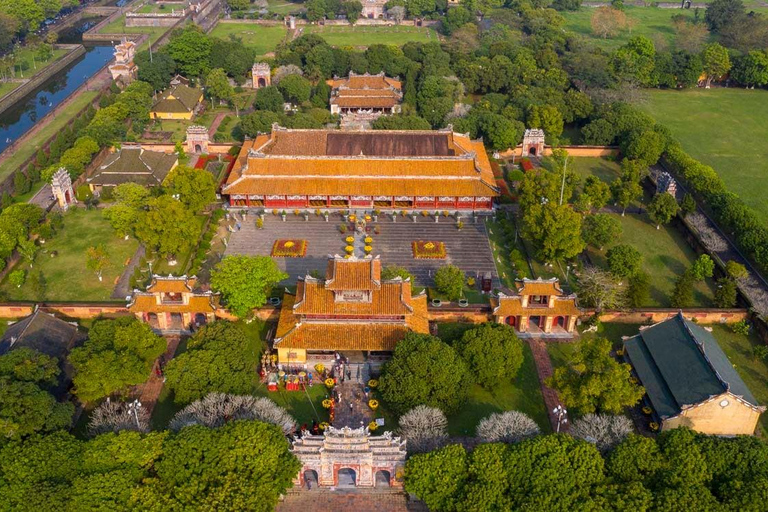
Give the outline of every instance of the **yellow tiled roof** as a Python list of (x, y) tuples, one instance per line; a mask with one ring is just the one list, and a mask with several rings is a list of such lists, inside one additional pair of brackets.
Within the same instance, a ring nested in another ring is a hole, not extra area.
[(147, 288), (147, 292), (176, 293), (192, 292), (197, 279), (184, 277), (168, 277), (154, 276), (151, 284)]
[(410, 302), (410, 283), (383, 283), (380, 290), (372, 290), (372, 302), (336, 302), (334, 298), (334, 292), (325, 288), (320, 281), (308, 282), (299, 282), (297, 289), (297, 303), (294, 309), (295, 315), (318, 315), (331, 316), (335, 315), (356, 316), (403, 316), (411, 313)]
[(377, 290), (381, 288), (381, 262), (378, 257), (374, 258), (370, 257), (362, 259), (355, 259), (333, 258), (329, 260), (326, 272), (326, 279), (325, 288), (329, 290)]
[(344, 95), (331, 100), (331, 103), (344, 108), (358, 108), (362, 109), (369, 108), (390, 108), (400, 103), (399, 99), (397, 97), (389, 96), (364, 96)]
[[(575, 295), (566, 296), (560, 287), (557, 278), (547, 280), (540, 279), (534, 280), (525, 279), (516, 281), (517, 285), (517, 294), (512, 296), (501, 295), (498, 299), (492, 299), (493, 315), (498, 316), (554, 316), (569, 316), (580, 315), (581, 311), (576, 302)], [(526, 307), (521, 306), (523, 297), (531, 295), (542, 296), (555, 296), (554, 304), (552, 308), (545, 305), (530, 305)]]
[(194, 295), (189, 297), (188, 304), (181, 304), (157, 303), (155, 295), (149, 294), (135, 294), (132, 302), (127, 309), (132, 312), (156, 312), (179, 313), (189, 312), (190, 313), (202, 313), (213, 312), (217, 309), (218, 296), (212, 295)]

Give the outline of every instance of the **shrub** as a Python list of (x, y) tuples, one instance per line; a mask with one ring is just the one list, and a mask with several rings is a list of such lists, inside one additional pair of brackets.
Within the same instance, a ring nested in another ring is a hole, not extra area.
[(515, 443), (539, 434), (540, 430), (535, 421), (525, 414), (518, 411), (507, 411), (502, 413), (494, 413), (480, 421), (477, 427), (476, 434), (483, 442), (490, 443), (502, 442), (505, 443)]
[(89, 186), (84, 184), (77, 187), (76, 194), (77, 201), (84, 202), (89, 200), (94, 196)]

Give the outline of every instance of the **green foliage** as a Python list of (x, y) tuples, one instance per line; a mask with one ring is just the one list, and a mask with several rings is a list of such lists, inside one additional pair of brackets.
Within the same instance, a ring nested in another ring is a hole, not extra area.
[(170, 194), (178, 197), (179, 201), (184, 204), (187, 208), (193, 212), (200, 212), (208, 205), (216, 200), (216, 190), (217, 186), (216, 181), (212, 174), (202, 169), (196, 169), (184, 166), (178, 166), (167, 176), (163, 184), (166, 191)]
[(611, 196), (610, 186), (595, 176), (590, 175), (585, 179), (583, 190), (583, 194), (589, 199), (589, 203), (594, 209), (599, 210), (607, 204)]
[(209, 96), (214, 99), (227, 101), (231, 100), (234, 94), (233, 88), (229, 83), (226, 73), (222, 68), (214, 68), (207, 73), (205, 82), (206, 86), (206, 91)]
[(642, 254), (632, 246), (624, 244), (613, 246), (607, 253), (607, 260), (610, 271), (616, 276), (622, 278), (627, 278), (636, 274), (640, 269), (642, 265)]
[(376, 119), (372, 124), (372, 128), (378, 130), (427, 130), (431, 129), (430, 123), (423, 118), (415, 115), (393, 115), (391, 116), (382, 116)]
[(261, 133), (270, 133), (274, 123), (285, 124), (285, 115), (271, 111), (258, 110), (241, 117), (241, 122), (240, 126), (244, 134), (251, 137), (255, 137)]
[(174, 391), (174, 399), (176, 403), (185, 404), (201, 398), (212, 392), (236, 394), (250, 394), (258, 382), (257, 368), (259, 352), (259, 340), (251, 339), (239, 325), (226, 321), (218, 321), (200, 329), (188, 343), (188, 350), (168, 363), (165, 369), (166, 382), (170, 389)]
[(283, 78), (278, 85), (278, 89), (287, 100), (297, 104), (300, 104), (309, 100), (312, 90), (311, 83), (301, 75), (293, 74)]
[(588, 244), (600, 250), (611, 242), (620, 238), (622, 233), (622, 227), (620, 221), (610, 214), (596, 214), (587, 216), (583, 219), (582, 226), (582, 238)]
[(735, 281), (729, 278), (722, 278), (717, 281), (717, 287), (714, 299), (715, 305), (720, 308), (731, 308), (736, 306), (738, 290)]
[(513, 328), (502, 324), (485, 323), (480, 326), (465, 332), (455, 347), (466, 362), (476, 382), (486, 389), (492, 390), (509, 381), (514, 380), (523, 362), (523, 350), (522, 343), (517, 337)]
[(725, 270), (727, 275), (734, 280), (738, 280), (743, 278), (747, 276), (748, 272), (743, 264), (737, 262), (730, 259), (726, 264)]
[(174, 31), (170, 40), (164, 50), (176, 64), (179, 71), (184, 75), (188, 77), (199, 77), (204, 75), (210, 69), (209, 64), (209, 58), (213, 44), (211, 38), (204, 33), (201, 28), (193, 24)]
[(679, 206), (674, 196), (667, 193), (661, 193), (656, 195), (648, 206), (648, 214), (652, 221), (659, 227), (660, 225), (669, 223), (679, 210)]
[(148, 200), (147, 210), (140, 213), (134, 226), (135, 235), (145, 246), (155, 249), (162, 256), (170, 256), (180, 253), (196, 240), (199, 235), (199, 226), (195, 219), (194, 213), (181, 202), (167, 195)]
[(253, 105), (255, 110), (268, 111), (279, 113), (283, 112), (284, 99), (279, 89), (275, 86), (268, 86), (258, 89)]
[(405, 471), (405, 488), (407, 492), (414, 494), (425, 503), (430, 510), (452, 511), (456, 509), (456, 498), (467, 478), (467, 455), (465, 450), (460, 444), (454, 444), (428, 453), (414, 455), (407, 460)]
[(76, 347), (70, 352), (69, 360), (75, 371), (73, 381), (75, 388), (74, 392), (83, 402), (91, 402), (118, 392), (122, 392), (129, 386), (144, 382), (149, 375), (153, 362), (166, 350), (166, 343), (164, 339), (154, 334), (149, 326), (132, 317), (124, 317), (112, 320), (97, 320), (89, 331), (89, 339), (80, 347)]
[(57, 359), (27, 347), (21, 347), (10, 351), (0, 357), (0, 377), (5, 378), (9, 378), (16, 381), (29, 382), (35, 383), (46, 386), (54, 385), (57, 381), (60, 371)]
[(684, 216), (693, 212), (696, 211), (696, 203), (694, 197), (690, 193), (686, 193), (683, 197), (680, 206), (680, 210)]
[(73, 403), (58, 403), (50, 393), (43, 390), (33, 382), (16, 381), (6, 377), (0, 377), (0, 432), (4, 438), (13, 438), (22, 437), (37, 432), (48, 432), (69, 427), (74, 410)]
[(401, 414), (418, 405), (426, 405), (439, 408), (447, 413), (454, 412), (464, 402), (472, 381), (471, 374), (466, 364), (453, 349), (439, 339), (432, 336), (410, 332), (395, 347), (392, 359), (383, 366), (379, 387), (382, 397), (392, 409)]
[(263, 306), (270, 294), (273, 287), (288, 276), (278, 268), (275, 262), (270, 257), (262, 256), (235, 255), (226, 257), (218, 263), (211, 273), (211, 285), (214, 290), (221, 292), (228, 309), (235, 315), (241, 318), (250, 317), (253, 309)]
[(569, 259), (579, 254), (584, 248), (585, 244), (581, 237), (582, 225), (582, 217), (565, 204), (559, 206), (554, 202), (548, 202), (544, 204), (534, 204), (525, 210), (523, 214), (522, 225), (523, 236), (534, 245), (537, 255), (541, 259), (548, 262)]
[(21, 287), (25, 283), (26, 279), (26, 271), (22, 269), (18, 269), (13, 271), (9, 274), (9, 280), (10, 284), (17, 287)]
[(596, 338), (592, 340), (582, 340), (568, 365), (556, 368), (552, 377), (547, 379), (547, 385), (557, 390), (566, 407), (575, 409), (582, 414), (598, 412), (617, 414), (625, 407), (635, 405), (642, 397), (645, 391), (642, 387), (631, 382), (630, 377), (631, 367), (627, 364), (618, 362), (611, 356), (611, 342), (603, 338)]
[(629, 278), (629, 280), (626, 294), (628, 306), (635, 308), (640, 308), (650, 303), (650, 277), (646, 272), (638, 271)]
[(463, 294), (463, 288), (465, 277), (464, 273), (457, 267), (453, 265), (444, 265), (435, 272), (434, 280), (437, 291), (443, 295), (450, 301), (454, 301), (460, 299)]
[(543, 129), (547, 137), (556, 141), (562, 133), (564, 124), (562, 114), (555, 106), (549, 105), (533, 105), (528, 110), (526, 118), (527, 126), (531, 128), (539, 128)]
[(693, 286), (695, 281), (688, 271), (681, 276), (680, 276), (676, 282), (670, 302), (671, 306), (675, 308), (685, 308), (693, 306)]
[(415, 280), (412, 274), (404, 267), (399, 266), (395, 265), (390, 265), (382, 268), (381, 278), (384, 280), (390, 280), (399, 277), (404, 280), (410, 279), (412, 286)]
[(154, 90), (159, 91), (165, 89), (169, 84), (176, 72), (176, 63), (171, 56), (164, 52), (155, 52), (150, 60), (149, 51), (145, 50), (137, 53), (134, 60), (138, 67), (138, 79), (150, 84)]
[(698, 257), (687, 271), (688, 274), (696, 281), (703, 281), (704, 279), (712, 277), (715, 268), (715, 264), (711, 257), (707, 254), (703, 254)]
[(93, 196), (92, 192), (87, 184), (79, 186), (76, 191), (76, 197), (78, 201), (85, 202), (90, 200)]

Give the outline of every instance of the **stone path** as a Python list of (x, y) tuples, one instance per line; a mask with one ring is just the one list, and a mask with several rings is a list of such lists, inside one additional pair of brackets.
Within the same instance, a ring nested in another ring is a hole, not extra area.
[[(428, 286), (432, 284), (435, 270), (446, 264), (458, 265), (468, 276), (476, 277), (491, 271), (498, 286), (498, 280), (484, 222), (474, 223), (467, 218), (463, 229), (458, 230), (452, 219), (441, 218), (439, 223), (435, 223), (433, 218), (418, 217), (415, 224), (411, 218), (400, 217), (393, 223), (390, 219), (369, 225), (374, 255), (380, 255), (385, 266), (394, 265), (404, 266), (414, 275), (419, 285)], [(267, 213), (263, 229), (257, 229), (255, 225), (256, 215), (249, 215), (240, 230), (230, 235), (226, 254), (270, 255), (274, 242), (279, 239), (303, 239), (309, 242), (305, 258), (277, 258), (278, 266), (290, 275), (286, 283), (294, 283), (297, 277), (302, 277), (311, 271), (317, 271), (324, 275), (328, 255), (344, 254), (345, 240), (350, 232), (342, 234), (339, 230), (341, 219), (337, 216), (327, 222), (311, 213), (309, 222), (289, 213), (285, 222), (280, 221), (280, 217)], [(444, 260), (413, 259), (411, 244), (415, 240), (444, 241), (448, 257)], [(378, 226), (379, 234), (373, 232)]]
[(310, 491), (294, 490), (287, 493), (284, 500), (277, 505), (276, 512), (297, 512), (320, 511), (343, 512), (428, 512), (426, 505), (418, 500), (410, 500), (404, 491), (396, 490), (361, 489), (347, 490), (338, 490), (314, 489)]
[(363, 384), (348, 380), (336, 387), (341, 396), (341, 401), (335, 409), (335, 419), (333, 426), (337, 428), (341, 428), (346, 426), (352, 428), (358, 428), (362, 426), (367, 426), (374, 418), (375, 414), (368, 406), (364, 391)]
[[(536, 338), (527, 338), (527, 342), (531, 348), (539, 379), (541, 389), (551, 426), (553, 432), (557, 430), (557, 417), (553, 414), (552, 410), (562, 404), (556, 391), (545, 385), (544, 381), (553, 374), (553, 367), (548, 353), (546, 348), (546, 344), (543, 340)], [(567, 423), (560, 426), (560, 432), (568, 432), (568, 425)]]
[(125, 299), (131, 292), (130, 279), (139, 263), (145, 254), (145, 249), (143, 245), (140, 245), (137, 249), (133, 256), (121, 275), (111, 295), (111, 298), (116, 299)]
[(52, 189), (50, 184), (46, 183), (28, 202), (29, 204), (33, 204), (38, 206), (45, 210), (46, 210), (56, 201), (51, 199), (52, 195)]
[(153, 364), (153, 368), (151, 374), (145, 383), (135, 387), (139, 394), (139, 400), (144, 408), (148, 410), (151, 417), (151, 415), (164, 385), (164, 376), (158, 376), (156, 371), (160, 365), (160, 361), (166, 362), (172, 359), (176, 351), (181, 340), (181, 336), (177, 335), (166, 335), (167, 347), (166, 352)]
[(211, 141), (213, 141), (213, 137), (222, 121), (227, 114), (225, 113), (219, 113), (214, 119), (208, 131), (208, 135)]

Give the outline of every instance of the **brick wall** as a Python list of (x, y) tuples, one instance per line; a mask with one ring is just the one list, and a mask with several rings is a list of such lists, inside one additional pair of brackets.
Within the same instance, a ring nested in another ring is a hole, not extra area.
[[(563, 146), (559, 149), (565, 149), (571, 157), (596, 157), (615, 156), (619, 154), (619, 148), (614, 146), (583, 146)], [(498, 153), (499, 158), (506, 159), (522, 156), (522, 145)], [(552, 146), (546, 146), (543, 153), (547, 156), (552, 154)]]
[[(680, 310), (671, 308), (645, 308), (628, 311), (604, 311), (600, 316), (601, 322), (632, 323), (657, 323), (677, 315)], [(700, 309), (690, 309), (682, 310), (683, 316), (690, 320), (694, 320), (698, 323), (703, 324), (726, 323), (735, 323), (748, 318), (749, 314), (748, 309), (717, 309), (704, 308)], [(585, 317), (594, 314), (594, 310), (585, 310)]]

